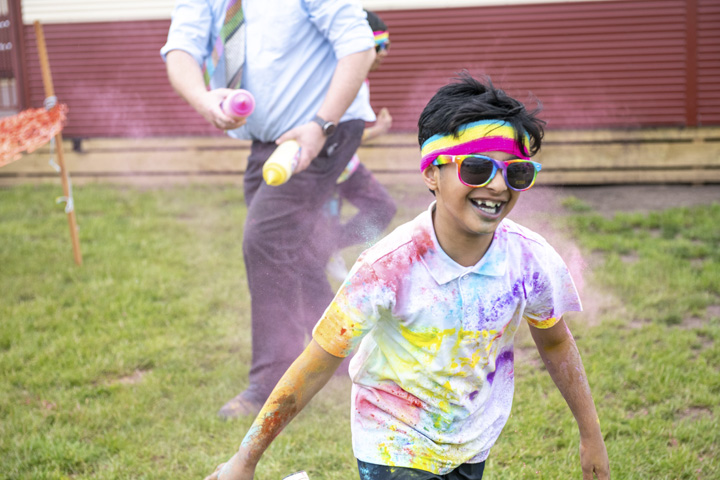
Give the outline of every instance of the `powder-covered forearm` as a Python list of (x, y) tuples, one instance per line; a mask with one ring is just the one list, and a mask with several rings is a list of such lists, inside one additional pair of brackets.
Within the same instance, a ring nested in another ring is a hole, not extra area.
[(274, 439), (309, 402), (313, 397), (329, 380), (342, 361), (342, 359), (325, 352), (315, 341), (311, 342), (305, 350), (291, 366), (280, 380), (260, 412), (244, 439), (238, 452), (243, 460), (251, 465), (256, 465), (262, 455)]
[(551, 377), (570, 408), (578, 424), (581, 435), (597, 435), (600, 431), (598, 417), (580, 355), (573, 337), (563, 319), (549, 329), (540, 329), (531, 327), (531, 332), (543, 361)]

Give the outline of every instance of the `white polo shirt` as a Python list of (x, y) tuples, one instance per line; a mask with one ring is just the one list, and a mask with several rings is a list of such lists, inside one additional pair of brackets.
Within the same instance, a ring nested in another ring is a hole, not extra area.
[(353, 447), (356, 458), (374, 464), (415, 468), (444, 475), (463, 463), (475, 463), (484, 461), (509, 417), (514, 389), (513, 338), (523, 318), (538, 328), (550, 328), (568, 311), (582, 310), (573, 279), (559, 255), (541, 236), (505, 218), (496, 231), (491, 246), (477, 265), (465, 268), (452, 260), (439, 246), (432, 223), (433, 203), (427, 211), (400, 227), (362, 254), (313, 332), (313, 337), (326, 351), (336, 356), (347, 356), (359, 344), (359, 350), (351, 362)]

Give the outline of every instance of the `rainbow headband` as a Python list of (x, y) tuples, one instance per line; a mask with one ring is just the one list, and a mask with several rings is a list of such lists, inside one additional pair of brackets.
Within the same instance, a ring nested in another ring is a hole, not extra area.
[[(438, 134), (431, 137), (424, 142), (421, 148), (421, 171), (425, 171), (439, 155), (463, 155), (483, 152), (500, 151), (514, 155), (521, 159), (529, 159), (529, 157), (519, 149), (515, 136), (515, 130), (509, 122), (494, 120), (483, 120), (466, 124), (459, 128), (457, 135), (449, 134)], [(525, 151), (529, 150), (529, 137), (526, 133), (524, 140)]]
[(389, 39), (389, 32), (387, 31), (375, 31), (373, 32), (374, 36), (375, 46), (380, 45), (387, 42)]

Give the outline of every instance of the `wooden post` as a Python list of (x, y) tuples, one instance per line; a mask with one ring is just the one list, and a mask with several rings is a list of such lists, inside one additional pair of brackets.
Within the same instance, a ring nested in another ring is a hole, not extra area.
[[(43, 30), (39, 21), (35, 21), (34, 24), (39, 58), (46, 99), (55, 96)], [(63, 190), (67, 202), (72, 202), (71, 195), (69, 177), (64, 162), (62, 138), (61, 132), (55, 136), (57, 159), (57, 163), (59, 167)], [(71, 207), (67, 214), (74, 256), (75, 261), (77, 265), (82, 265), (82, 255), (80, 249), (79, 239), (75, 214), (73, 203), (66, 203)]]

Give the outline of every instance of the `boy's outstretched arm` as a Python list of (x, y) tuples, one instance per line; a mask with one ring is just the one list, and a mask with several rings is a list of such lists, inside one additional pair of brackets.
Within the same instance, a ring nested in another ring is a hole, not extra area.
[(592, 480), (595, 474), (599, 480), (606, 480), (610, 479), (608, 455), (600, 429), (599, 420), (581, 359), (574, 339), (564, 320), (562, 318), (556, 325), (547, 329), (541, 329), (530, 326), (531, 333), (543, 361), (551, 377), (573, 413), (579, 428), (580, 438), (580, 453), (583, 476), (583, 480)]
[(392, 125), (392, 118), (387, 108), (383, 107), (378, 114), (376, 122), (373, 126), (368, 127), (363, 130), (362, 143), (364, 143), (387, 133)]
[(343, 360), (328, 353), (313, 340), (288, 369), (278, 383), (247, 433), (237, 453), (227, 463), (219, 465), (214, 473), (204, 480), (252, 480), (256, 466), (262, 455), (282, 429), (307, 405), (312, 398), (330, 379)]

